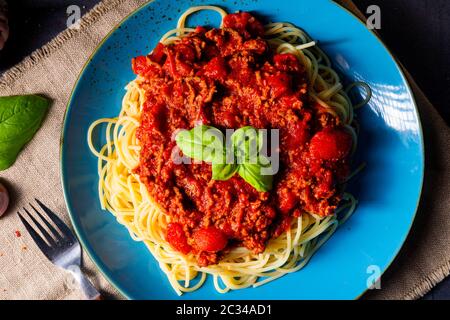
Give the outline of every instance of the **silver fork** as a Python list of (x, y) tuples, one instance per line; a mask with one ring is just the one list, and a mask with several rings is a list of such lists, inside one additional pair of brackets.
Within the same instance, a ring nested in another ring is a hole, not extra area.
[[(78, 240), (73, 233), (61, 219), (38, 199), (35, 199), (37, 203), (46, 214), (50, 220), (55, 224), (53, 225), (30, 203), (30, 207), (34, 210), (41, 221), (41, 224), (25, 207), (23, 209), (36, 227), (40, 231), (41, 235), (36, 231), (19, 211), (18, 214), (20, 219), (36, 244), (47, 258), (55, 265), (70, 272), (78, 283), (83, 291), (87, 299), (92, 300), (98, 300), (102, 298), (97, 290), (84, 275), (80, 268), (81, 262), (81, 248)], [(42, 223), (45, 224), (52, 235), (43, 227)]]

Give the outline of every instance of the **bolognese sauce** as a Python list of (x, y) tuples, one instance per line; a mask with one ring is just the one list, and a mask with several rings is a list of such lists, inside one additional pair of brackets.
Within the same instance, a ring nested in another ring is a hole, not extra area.
[[(215, 264), (228, 249), (237, 245), (244, 246), (255, 253), (263, 252), (269, 239), (276, 237), (289, 228), (291, 219), (306, 212), (324, 217), (333, 214), (341, 199), (341, 184), (349, 174), (349, 154), (352, 148), (352, 137), (344, 128), (338, 117), (331, 114), (309, 97), (307, 72), (297, 58), (291, 54), (276, 54), (264, 38), (264, 26), (247, 12), (226, 15), (222, 28), (197, 27), (194, 32), (169, 45), (158, 44), (150, 55), (133, 58), (132, 69), (139, 77), (139, 84), (146, 94), (137, 135), (141, 148), (139, 166), (134, 170), (146, 186), (152, 198), (170, 217), (166, 239), (174, 249), (183, 254), (194, 253), (200, 266)], [(226, 181), (216, 181), (211, 179), (211, 165), (207, 163), (175, 164), (171, 155), (176, 145), (173, 136), (179, 129), (190, 129), (201, 123), (224, 130), (250, 126), (260, 129), (280, 129), (280, 169), (274, 177), (273, 189), (268, 192), (259, 192), (237, 175)]]

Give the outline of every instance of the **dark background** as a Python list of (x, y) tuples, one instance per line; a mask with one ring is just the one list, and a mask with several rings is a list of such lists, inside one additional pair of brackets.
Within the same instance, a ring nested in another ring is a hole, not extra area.
[[(364, 13), (368, 6), (374, 4), (380, 6), (382, 18), (382, 28), (379, 33), (387, 45), (411, 73), (434, 105), (450, 125), (450, 108), (448, 104), (450, 97), (450, 0), (353, 0)], [(24, 57), (50, 40), (65, 28), (67, 19), (66, 10), (69, 5), (78, 4), (82, 9), (82, 13), (88, 12), (99, 0), (8, 0), (10, 8), (10, 23), (11, 33), (10, 40), (4, 50), (0, 52), (0, 73), (17, 63)]]
[[(382, 29), (378, 31), (381, 37), (394, 54), (406, 67), (443, 117), (450, 125), (450, 109), (449, 105), (450, 93), (450, 0), (353, 0), (364, 14), (369, 5), (378, 5), (381, 9), (381, 25)], [(10, 38), (4, 50), (0, 52), (0, 74), (20, 61), (34, 50), (40, 47), (50, 40), (65, 28), (67, 17), (66, 10), (69, 5), (80, 5), (83, 14), (93, 7), (99, 0), (7, 0), (10, 7)], [(450, 299), (450, 279), (449, 278), (429, 293), (424, 299)]]

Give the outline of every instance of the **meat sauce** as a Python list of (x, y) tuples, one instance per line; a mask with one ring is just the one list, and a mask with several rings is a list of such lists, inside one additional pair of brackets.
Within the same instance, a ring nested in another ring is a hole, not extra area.
[[(352, 145), (352, 138), (337, 118), (329, 114), (319, 105), (311, 101), (308, 95), (308, 84), (306, 71), (295, 56), (288, 54), (275, 54), (263, 38), (264, 26), (249, 13), (243, 12), (225, 16), (222, 29), (195, 28), (195, 32), (168, 46), (159, 43), (150, 55), (133, 58), (132, 66), (146, 95), (137, 136), (141, 146), (139, 166), (135, 170), (155, 201), (172, 218), (167, 230), (166, 239), (174, 249), (184, 254), (194, 253), (199, 265), (204, 266), (217, 263), (225, 251), (237, 245), (242, 245), (256, 253), (262, 252), (270, 238), (278, 236), (289, 227), (291, 219), (307, 212), (325, 216), (333, 214), (341, 198), (340, 184), (349, 174), (348, 156)], [(226, 181), (211, 180), (211, 165), (207, 163), (175, 164), (171, 156), (176, 145), (173, 135), (180, 129), (190, 129), (201, 123), (224, 130), (228, 128), (237, 129), (246, 126), (269, 129), (280, 129), (280, 171), (275, 175), (273, 190), (261, 194), (237, 175)]]

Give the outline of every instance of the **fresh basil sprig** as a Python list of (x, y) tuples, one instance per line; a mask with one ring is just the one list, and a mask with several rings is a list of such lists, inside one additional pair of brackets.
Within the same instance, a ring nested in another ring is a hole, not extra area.
[(190, 130), (182, 130), (176, 135), (175, 139), (178, 146), (183, 152), (187, 156), (193, 159), (213, 163), (225, 163), (224, 154), (224, 137), (221, 131), (213, 127), (204, 125), (199, 125)]
[(238, 165), (234, 163), (230, 164), (216, 164), (212, 163), (212, 179), (215, 180), (222, 180), (222, 181), (230, 179), (239, 170), (239, 166)]
[(178, 133), (175, 138), (177, 145), (185, 155), (193, 159), (208, 162), (212, 164), (212, 180), (228, 180), (237, 173), (248, 183), (261, 192), (267, 192), (272, 188), (273, 174), (262, 174), (266, 172), (271, 172), (271, 164), (268, 158), (260, 154), (263, 146), (263, 137), (262, 130), (257, 130), (250, 126), (244, 127), (237, 130), (231, 135), (231, 151), (225, 147), (224, 137), (221, 131), (211, 126), (199, 125), (190, 130), (183, 130)]
[(261, 192), (266, 192), (273, 188), (272, 187), (273, 176), (269, 175), (262, 175), (261, 170), (262, 166), (259, 164), (242, 163), (244, 164), (239, 165), (238, 172), (241, 177), (250, 184), (257, 190)]
[(255, 130), (252, 126), (247, 126), (239, 129), (234, 132), (231, 137), (232, 144), (234, 147), (237, 163), (241, 164), (244, 163), (257, 163), (258, 154), (262, 147), (263, 141), (262, 139), (263, 137), (260, 130)]
[(35, 95), (27, 95), (25, 96), (20, 96), (0, 97), (0, 171), (9, 168), (15, 161), (19, 153), (27, 142), (31, 140), (36, 132), (40, 127), (49, 107), (50, 102), (45, 98)]

